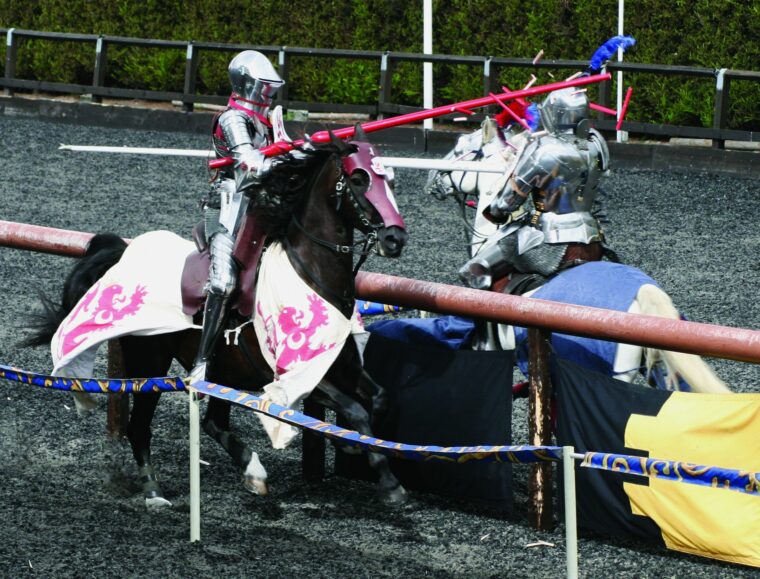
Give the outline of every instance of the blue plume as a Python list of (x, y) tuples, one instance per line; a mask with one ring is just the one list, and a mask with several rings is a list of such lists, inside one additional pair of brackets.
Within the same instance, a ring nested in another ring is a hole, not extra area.
[(538, 129), (540, 120), (540, 116), (538, 107), (536, 103), (531, 103), (527, 108), (525, 112), (525, 119), (532, 132)]
[(624, 52), (636, 43), (635, 39), (631, 36), (618, 35), (609, 39), (596, 50), (589, 61), (589, 71), (598, 71), (606, 61), (616, 54), (618, 48), (622, 48)]

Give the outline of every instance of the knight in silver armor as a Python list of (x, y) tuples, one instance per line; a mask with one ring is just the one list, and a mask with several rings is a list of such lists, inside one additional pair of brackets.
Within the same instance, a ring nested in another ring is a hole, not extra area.
[[(609, 154), (605, 140), (597, 131), (589, 127), (589, 105), (585, 92), (570, 88), (551, 92), (539, 107), (541, 122), (545, 130), (530, 135), (502, 189), (493, 198), (482, 214), (500, 227), (459, 271), (460, 278), (471, 287), (489, 290), (495, 281), (509, 274), (513, 274), (507, 291), (515, 293), (526, 291), (525, 279), (539, 283), (562, 268), (585, 261), (602, 259), (604, 236), (598, 220), (592, 213), (600, 179), (609, 170)], [(523, 282), (520, 288), (511, 282)]]
[(278, 90), (284, 83), (266, 56), (258, 51), (246, 50), (235, 56), (229, 64), (228, 73), (232, 91), (227, 107), (213, 122), (213, 146), (217, 158), (231, 157), (235, 162), (219, 170), (212, 182), (210, 192), (202, 202), (206, 236), (211, 260), (200, 347), (191, 374), (191, 380), (206, 380), (207, 363), (221, 334), (226, 318), (230, 299), (237, 286), (238, 267), (233, 258), (233, 251), (238, 230), (248, 204), (246, 192), (251, 186), (259, 184), (270, 168), (272, 162), (258, 150), (284, 137), (281, 106), (270, 111), (273, 98)]

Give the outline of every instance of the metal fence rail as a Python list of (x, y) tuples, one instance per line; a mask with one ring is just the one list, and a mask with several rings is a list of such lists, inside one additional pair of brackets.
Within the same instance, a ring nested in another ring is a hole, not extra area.
[[(278, 103), (287, 109), (304, 109), (315, 112), (358, 113), (380, 118), (422, 109), (392, 102), (393, 75), (394, 65), (404, 62), (475, 66), (481, 68), (484, 96), (498, 88), (496, 69), (512, 68), (583, 69), (587, 62), (574, 60), (544, 60), (534, 63), (532, 59), (483, 56), (431, 55), (401, 52), (363, 51), (277, 46), (265, 46), (188, 41), (173, 41), (87, 34), (47, 32), (0, 28), (0, 35), (6, 36), (4, 76), (0, 80), (5, 96), (11, 96), (17, 90), (72, 94), (91, 94), (94, 102), (101, 102), (103, 97), (147, 100), (164, 102), (181, 101), (184, 112), (192, 111), (195, 104), (225, 105), (228, 95), (203, 95), (197, 93), (198, 66), (202, 54), (212, 52), (235, 52), (245, 49), (253, 49), (275, 57), (280, 75), (287, 81), (291, 70), (293, 58), (304, 57), (377, 61), (379, 71), (379, 87), (377, 99), (374, 103), (355, 104), (299, 101), (290, 98), (287, 82), (278, 97)], [(760, 142), (760, 132), (731, 129), (727, 126), (731, 81), (760, 82), (760, 71), (749, 71), (621, 62), (609, 62), (605, 72), (621, 71), (654, 75), (697, 77), (714, 80), (713, 122), (711, 127), (625, 122), (622, 128), (633, 133), (662, 137), (687, 137), (713, 140), (713, 148), (723, 148), (726, 140)], [(107, 55), (109, 46), (125, 46), (186, 51), (183, 92), (158, 91), (106, 86)], [(26, 39), (50, 41), (92, 43), (94, 50), (92, 84), (86, 85), (17, 78), (18, 54)], [(612, 82), (600, 84), (600, 103), (608, 107), (611, 99)], [(615, 131), (615, 121), (601, 118), (594, 123), (601, 131)]]

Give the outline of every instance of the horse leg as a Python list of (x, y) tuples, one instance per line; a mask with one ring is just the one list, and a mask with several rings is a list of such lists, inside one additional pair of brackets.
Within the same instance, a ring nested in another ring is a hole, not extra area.
[(499, 347), (499, 337), (495, 333), (495, 324), (486, 320), (478, 320), (474, 321), (474, 331), (471, 346), (471, 350), (492, 351), (503, 349)]
[[(319, 403), (342, 415), (353, 429), (365, 435), (372, 436), (369, 413), (360, 403), (341, 391), (334, 385), (326, 380), (322, 380), (312, 394)], [(379, 474), (379, 487), (383, 500), (389, 503), (401, 504), (405, 501), (407, 495), (406, 491), (391, 471), (387, 457), (379, 453), (368, 452), (369, 465)], [(376, 383), (375, 387), (380, 388)]]
[(254, 494), (264, 496), (268, 495), (267, 473), (260, 461), (257, 453), (251, 450), (237, 435), (230, 431), (229, 421), (231, 404), (223, 400), (210, 398), (202, 424), (204, 431), (221, 445), (227, 452), (238, 466), (244, 470), (243, 481), (245, 488)]
[[(133, 395), (133, 403), (126, 432), (137, 466), (146, 506), (150, 508), (159, 508), (172, 505), (165, 499), (151, 460), (150, 442), (152, 437), (151, 424), (161, 393), (146, 392)], [(127, 375), (135, 377), (141, 376), (148, 377), (165, 375), (168, 371), (173, 357), (162, 336), (144, 337), (128, 336), (120, 339), (124, 362), (124, 369)]]
[[(659, 360), (665, 366), (668, 389), (679, 390), (679, 377), (683, 379), (693, 391), (704, 393), (731, 393), (730, 388), (721, 380), (701, 357), (696, 355), (648, 348), (646, 352), (646, 365), (649, 372)], [(677, 320), (681, 318), (670, 297), (661, 289), (651, 284), (643, 284), (638, 292), (634, 301), (641, 314), (663, 317)]]
[(613, 376), (617, 379), (629, 383), (641, 372), (641, 365), (644, 354), (644, 349), (640, 346), (629, 344), (619, 343), (616, 349), (613, 364)]
[(134, 395), (131, 414), (127, 429), (127, 437), (132, 448), (133, 454), (138, 466), (138, 471), (146, 506), (150, 508), (158, 508), (172, 505), (169, 501), (165, 499), (154, 468), (151, 461), (150, 442), (152, 437), (151, 424), (161, 393), (140, 393)]
[(97, 406), (98, 404), (94, 396), (87, 392), (72, 392), (72, 396), (74, 401), (77, 414), (80, 418), (83, 418), (89, 416)]

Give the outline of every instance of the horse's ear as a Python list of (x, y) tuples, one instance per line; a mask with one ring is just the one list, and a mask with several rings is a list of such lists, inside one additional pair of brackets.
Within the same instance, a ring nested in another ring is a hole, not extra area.
[(328, 131), (329, 136), (331, 144), (335, 147), (341, 152), (345, 147), (344, 141), (336, 136), (333, 131)]
[(365, 132), (361, 124), (357, 123), (355, 127), (354, 135), (356, 140), (364, 142), (368, 142), (369, 141)]

